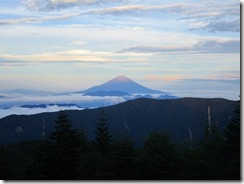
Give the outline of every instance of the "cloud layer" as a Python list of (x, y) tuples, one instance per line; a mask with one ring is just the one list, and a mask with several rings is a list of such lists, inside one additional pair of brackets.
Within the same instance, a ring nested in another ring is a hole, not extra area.
[(117, 53), (125, 53), (129, 52), (140, 53), (179, 53), (190, 54), (209, 53), (215, 53), (219, 54), (234, 53), (240, 53), (240, 41), (238, 40), (223, 41), (209, 40), (205, 40), (207, 41), (200, 42), (196, 44), (191, 47), (171, 47), (163, 46), (159, 47), (151, 46), (141, 46), (128, 48), (120, 51)]
[(75, 104), (85, 108), (90, 107), (96, 107), (104, 105), (111, 105), (123, 102), (125, 101), (125, 99), (121, 97), (105, 96), (107, 97), (91, 96), (82, 96), (82, 94), (65, 94), (61, 95), (52, 95), (38, 96), (22, 95), (18, 95), (5, 98), (0, 98), (0, 107), (4, 108), (5, 107), (10, 107), (16, 105), (20, 106), (21, 105), (25, 105), (32, 104), (30, 105), (47, 104), (66, 104), (64, 103), (71, 104)]
[(220, 22), (210, 23), (207, 25), (202, 27), (202, 29), (207, 30), (214, 33), (219, 32), (240, 32), (240, 19), (235, 19), (237, 20), (229, 21), (224, 21)]
[(22, 1), (28, 9), (35, 11), (50, 11), (62, 9), (65, 9), (78, 6), (82, 6), (93, 5), (101, 4), (120, 3), (124, 1), (122, 0), (83, 0), (24, 0)]
[[(212, 2), (200, 3), (179, 3), (158, 5), (145, 4), (135, 4), (131, 4), (127, 1), (109, 0), (110, 1), (96, 0), (62, 0), (58, 1), (54, 0), (26, 0), (22, 1), (27, 8), (33, 11), (47, 11), (48, 13), (52, 12), (48, 17), (45, 13), (37, 14), (42, 17), (31, 17), (29, 16), (25, 18), (15, 19), (0, 20), (0, 25), (17, 24), (26, 23), (30, 24), (58, 20), (62, 20), (79, 16), (101, 16), (108, 15), (118, 17), (128, 16), (132, 17), (137, 16), (145, 16), (149, 18), (155, 19), (160, 21), (160, 18), (165, 16), (173, 20), (184, 23), (189, 24), (189, 30), (204, 30), (210, 32), (240, 32), (240, 7), (235, 3), (216, 3)], [(83, 6), (90, 5), (97, 5), (100, 4), (106, 4), (103, 6), (83, 8)], [(63, 9), (68, 10), (73, 7), (78, 7), (78, 9), (72, 9), (69, 11), (58, 11)], [(56, 15), (52, 14), (57, 11)]]
[(33, 24), (40, 23), (53, 20), (61, 20), (68, 19), (68, 18), (80, 15), (81, 14), (74, 13), (76, 14), (70, 14), (54, 16), (41, 17), (37, 18), (30, 17), (30, 18), (11, 19), (7, 20), (0, 20), (0, 25), (6, 25), (19, 24), (24, 23), (29, 24)]
[[(180, 3), (182, 4), (162, 5), (153, 6), (147, 5), (128, 5), (120, 6), (108, 7), (97, 9), (92, 9), (75, 13), (51, 16), (33, 17), (24, 18), (16, 19), (0, 20), (0, 25), (17, 24), (26, 23), (31, 24), (36, 23), (40, 23), (48, 21), (57, 20), (61, 20), (70, 18), (78, 16), (93, 15), (111, 15), (115, 16), (130, 15), (142, 15), (149, 12), (156, 12), (160, 13), (167, 12), (180, 12), (184, 10), (184, 9), (187, 5)], [(56, 2), (53, 4), (70, 4), (66, 2), (64, 2)], [(33, 7), (40, 7), (36, 9), (38, 9), (43, 6), (39, 6), (35, 5), (39, 3), (39, 1), (37, 0), (38, 3), (34, 3)], [(43, 3), (45, 6), (49, 4), (45, 0), (45, 4), (43, 1)], [(71, 1), (71, 4), (76, 4), (75, 2)], [(83, 1), (79, 3), (83, 5)]]
[(82, 110), (85, 108), (79, 108), (75, 106), (71, 107), (59, 106), (56, 105), (52, 106), (48, 106), (45, 108), (25, 108), (17, 106), (12, 107), (7, 109), (0, 109), (0, 119), (7, 116), (12, 115), (28, 115), (41, 113), (48, 112), (56, 112), (62, 110)]

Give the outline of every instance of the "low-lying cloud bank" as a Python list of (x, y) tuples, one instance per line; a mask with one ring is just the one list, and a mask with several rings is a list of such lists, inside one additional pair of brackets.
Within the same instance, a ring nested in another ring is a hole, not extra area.
[(14, 106), (18, 106), (32, 104), (30, 105), (47, 104), (66, 104), (64, 103), (72, 104), (70, 103), (75, 104), (83, 108), (86, 108), (110, 105), (120, 103), (125, 101), (125, 99), (121, 97), (109, 96), (102, 97), (96, 96), (84, 96), (81, 94), (65, 94), (61, 95), (54, 95), (38, 96), (22, 95), (18, 95), (6, 98), (0, 98), (0, 108), (4, 108)]
[(0, 118), (2, 118), (11, 115), (15, 114), (16, 115), (28, 115), (41, 113), (46, 112), (56, 112), (62, 110), (82, 110), (85, 108), (80, 108), (76, 106), (71, 106), (69, 107), (65, 106), (51, 105), (53, 106), (47, 105), (47, 107), (45, 108), (25, 108), (17, 106), (12, 107), (7, 109), (0, 109)]
[[(5, 96), (3, 94), (1, 99), (0, 97), (0, 118), (2, 118), (12, 114), (21, 115), (21, 114), (26, 115), (35, 114), (45, 112), (54, 112), (62, 110), (82, 110), (85, 108), (92, 108), (111, 105), (117, 104), (125, 101), (127, 100), (121, 97), (109, 96), (104, 97), (92, 96), (84, 96), (81, 94), (64, 94), (62, 95), (52, 95), (42, 96), (20, 95)], [(24, 108), (20, 106), (25, 105), (39, 105), (42, 104), (55, 104), (53, 105), (49, 105), (45, 108), (36, 107), (32, 108)], [(75, 104), (79, 106), (79, 107), (70, 105), (72, 106), (58, 105), (59, 104)]]

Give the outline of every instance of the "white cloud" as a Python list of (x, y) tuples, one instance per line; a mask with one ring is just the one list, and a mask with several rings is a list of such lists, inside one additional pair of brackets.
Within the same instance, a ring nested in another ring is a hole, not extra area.
[(81, 107), (95, 107), (103, 105), (111, 105), (123, 102), (125, 101), (125, 99), (121, 97), (105, 96), (107, 97), (91, 96), (84, 96), (81, 94), (66, 94), (62, 95), (56, 95), (36, 96), (20, 96), (20, 95), (7, 98), (0, 98), (0, 104), (5, 105), (5, 107), (8, 107), (13, 105), (19, 105), (34, 104), (32, 105), (41, 104), (66, 104), (64, 103), (72, 104), (76, 104), (80, 106)]
[(222, 32), (240, 32), (240, 19), (235, 19), (237, 20), (217, 22), (210, 23), (207, 25), (202, 27), (202, 29), (207, 30), (210, 32), (215, 32), (213, 33), (221, 31)]
[(62, 110), (82, 110), (85, 108), (80, 108), (75, 106), (71, 106), (67, 107), (68, 106), (61, 106), (53, 105), (51, 106), (49, 105), (45, 108), (25, 108), (17, 106), (12, 107), (7, 109), (0, 109), (0, 119), (7, 116), (15, 114), (16, 115), (28, 115), (41, 113), (46, 112), (56, 112)]
[(142, 53), (183, 53), (187, 54), (187, 53), (191, 54), (204, 53), (216, 53), (220, 54), (233, 53), (240, 53), (240, 41), (238, 40), (229, 40), (225, 41), (211, 40), (204, 40), (206, 41), (201, 41), (194, 45), (186, 47), (178, 46), (178, 45), (174, 47), (166, 46), (141, 46), (128, 48), (120, 51), (117, 53), (125, 53), (129, 52)]
[(79, 14), (75, 13), (73, 13), (75, 14), (60, 15), (54, 16), (38, 17), (36, 18), (32, 17), (26, 18), (14, 19), (4, 20), (0, 20), (0, 25), (8, 25), (15, 24), (28, 23), (26, 24), (40, 23), (52, 20), (61, 20), (76, 16), (81, 15), (78, 13)]
[(86, 45), (88, 43), (86, 42), (77, 40), (70, 43), (72, 45), (79, 46)]
[(24, 7), (6, 7), (2, 6), (1, 8), (0, 6), (0, 14), (8, 15), (23, 16), (27, 16), (28, 14), (28, 13)]
[(55, 52), (51, 52), (36, 54), (20, 55), (16, 55), (4, 54), (0, 55), (0, 58), (2, 58), (2, 60), (24, 61), (28, 61), (47, 62), (61, 62), (66, 61), (70, 62), (74, 61), (81, 62), (104, 62), (108, 61), (108, 59), (104, 57), (110, 54), (109, 53), (103, 52), (94, 52), (87, 50), (67, 50), (63, 51)]
[(168, 11), (172, 13), (173, 12), (180, 12), (184, 10), (188, 5), (183, 3), (179, 3), (179, 4), (158, 5), (145, 5), (141, 4), (137, 5), (130, 5), (111, 7), (101, 9), (91, 10), (83, 14), (97, 14), (116, 15), (120, 16), (124, 14), (141, 14), (147, 12), (158, 12), (156, 11), (162, 12), (166, 12)]
[[(240, 13), (240, 3), (238, 2), (234, 3), (230, 3), (223, 1), (219, 1), (221, 2), (210, 2), (195, 4), (193, 8), (185, 12), (179, 20), (191, 25), (193, 27), (189, 29), (192, 30), (200, 30), (198, 29), (205, 30), (211, 32), (240, 32), (240, 19), (239, 21)], [(204, 23), (204, 26), (198, 26), (197, 23), (200, 22)]]
[[(67, 14), (59, 15), (47, 16), (42, 14), (42, 16), (40, 17), (30, 17), (15, 19), (0, 20), (0, 25), (18, 24), (25, 23), (31, 24), (36, 23), (40, 23), (53, 20), (60, 20), (67, 19), (73, 17), (87, 15), (111, 15), (120, 16), (124, 14), (135, 14), (148, 12), (153, 11), (175, 11), (176, 8), (178, 12), (179, 11), (187, 5), (183, 4), (173, 4), (171, 5), (159, 5), (155, 6), (151, 5), (136, 5), (118, 6), (105, 8), (99, 9), (91, 9), (84, 12), (71, 13)], [(47, 2), (43, 4), (48, 4)]]
[[(86, 9), (85, 12), (82, 8), (78, 9), (72, 9), (68, 11), (49, 11), (49, 10), (64, 9), (75, 6), (77, 6), (101, 3), (109, 4), (115, 2), (120, 2), (115, 0), (106, 1), (90, 0), (58, 0), (60, 1), (52, 0), (25, 0), (24, 3), (31, 9), (39, 11), (48, 10), (49, 16), (39, 12), (37, 17), (31, 17), (29, 16), (24, 18), (14, 19), (0, 20), (0, 25), (17, 24), (26, 24), (41, 23), (49, 21), (66, 19), (79, 16), (89, 16), (89, 20), (94, 21), (94, 16), (105, 15), (110, 15), (116, 17), (120, 17), (124, 15), (132, 17), (139, 15), (145, 17), (144, 15), (149, 15), (146, 13), (152, 13), (152, 15), (161, 15), (162, 13), (166, 15), (167, 19), (172, 19), (182, 23), (186, 22), (189, 27), (189, 30), (194, 30), (199, 29), (206, 30), (210, 32), (224, 31), (233, 32), (240, 32), (240, 26), (237, 21), (233, 22), (233, 18), (235, 20), (239, 18), (240, 14), (240, 9), (238, 3), (225, 3), (217, 2), (185, 3), (163, 4), (159, 4), (155, 5), (151, 4), (131, 4), (121, 5), (92, 9), (91, 7)], [(166, 19), (162, 16), (152, 16), (151, 19), (156, 19), (160, 21), (160, 19)], [(203, 26), (199, 26), (198, 22), (202, 22)], [(66, 13), (71, 12), (73, 13)]]
[(121, 3), (125, 2), (123, 1), (125, 0), (22, 0), (23, 4), (29, 9), (33, 11), (50, 11), (54, 10), (67, 9), (67, 8), (91, 5), (102, 4)]

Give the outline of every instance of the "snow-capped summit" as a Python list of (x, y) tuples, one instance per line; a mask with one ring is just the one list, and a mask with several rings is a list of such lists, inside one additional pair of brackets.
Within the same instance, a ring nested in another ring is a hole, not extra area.
[(120, 76), (118, 76), (111, 80), (109, 81), (112, 82), (116, 82), (114, 83), (121, 82), (128, 82), (133, 81), (126, 76), (122, 75)]

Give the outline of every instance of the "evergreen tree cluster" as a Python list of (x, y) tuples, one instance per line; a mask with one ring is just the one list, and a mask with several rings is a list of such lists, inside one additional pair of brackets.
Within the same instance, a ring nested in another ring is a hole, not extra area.
[(229, 123), (225, 132), (219, 132), (217, 128), (213, 129), (211, 135), (204, 139), (193, 145), (179, 145), (172, 143), (169, 136), (163, 132), (153, 132), (145, 139), (144, 144), (140, 147), (135, 147), (132, 141), (128, 137), (115, 139), (110, 134), (104, 110), (102, 110), (99, 116), (96, 131), (95, 129), (96, 137), (94, 141), (88, 141), (85, 134), (82, 130), (74, 129), (70, 121), (64, 112), (60, 112), (55, 123), (55, 129), (49, 136), (47, 140), (21, 142), (8, 145), (0, 144), (0, 178), (6, 180), (241, 180), (240, 165), (240, 102), (235, 109), (235, 115)]

